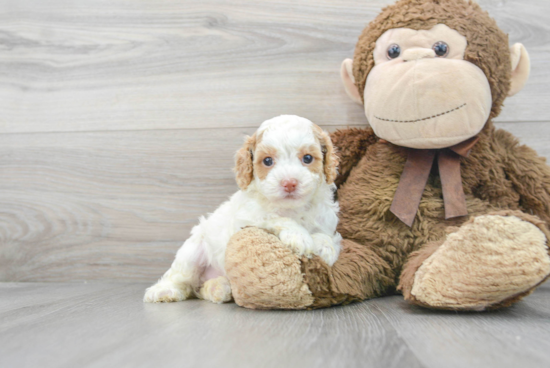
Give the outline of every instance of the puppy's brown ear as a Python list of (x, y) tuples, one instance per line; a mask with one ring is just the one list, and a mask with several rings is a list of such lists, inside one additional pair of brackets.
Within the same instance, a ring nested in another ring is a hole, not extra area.
[(324, 168), (324, 172), (327, 184), (332, 184), (337, 176), (337, 168), (339, 160), (338, 156), (337, 156), (332, 142), (328, 133), (324, 131), (319, 127), (315, 125), (314, 128), (315, 133), (320, 142), (323, 154), (324, 160), (323, 164)]
[(234, 171), (236, 175), (236, 180), (238, 185), (242, 190), (246, 189), (253, 179), (253, 154), (256, 144), (256, 134), (246, 137), (245, 142), (242, 148), (238, 150), (235, 156), (235, 164)]

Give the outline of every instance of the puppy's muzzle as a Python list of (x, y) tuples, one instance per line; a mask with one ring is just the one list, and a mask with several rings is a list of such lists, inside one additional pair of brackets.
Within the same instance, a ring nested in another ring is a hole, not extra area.
[(282, 181), (281, 180), (281, 185), (287, 193), (293, 193), (296, 189), (298, 184), (297, 180), (293, 179), (286, 179)]

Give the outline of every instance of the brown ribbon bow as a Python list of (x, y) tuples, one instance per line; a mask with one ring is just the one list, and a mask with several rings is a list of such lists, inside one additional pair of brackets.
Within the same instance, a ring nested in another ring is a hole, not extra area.
[(442, 187), (445, 210), (445, 219), (468, 215), (460, 170), (460, 157), (467, 157), (471, 149), (480, 139), (476, 136), (454, 146), (440, 150), (424, 149), (409, 149), (407, 158), (390, 210), (394, 214), (410, 228), (413, 224), (434, 160), (437, 154), (439, 171)]

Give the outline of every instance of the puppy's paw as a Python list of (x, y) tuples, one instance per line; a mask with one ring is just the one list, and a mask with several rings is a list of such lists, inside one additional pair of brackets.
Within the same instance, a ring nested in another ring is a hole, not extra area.
[(309, 258), (313, 256), (313, 249), (314, 243), (312, 238), (310, 234), (306, 231), (301, 231), (298, 229), (283, 229), (279, 234), (279, 238), (283, 244), (287, 246), (296, 254), (300, 256), (304, 255)]
[(192, 290), (190, 285), (186, 285), (182, 288), (177, 287), (173, 284), (160, 281), (156, 284), (152, 286), (147, 289), (144, 296), (143, 301), (151, 303), (154, 302), (173, 302), (182, 301), (186, 299), (190, 296)]
[(212, 279), (206, 281), (200, 289), (199, 294), (202, 299), (211, 301), (211, 302), (219, 304), (231, 301), (232, 299), (231, 287), (228, 279), (223, 276), (219, 276), (219, 277)]
[(321, 258), (330, 266), (334, 264), (338, 258), (340, 251), (340, 240), (341, 240), (339, 236), (334, 238), (328, 235), (320, 233), (314, 233), (312, 237), (314, 245), (313, 253)]

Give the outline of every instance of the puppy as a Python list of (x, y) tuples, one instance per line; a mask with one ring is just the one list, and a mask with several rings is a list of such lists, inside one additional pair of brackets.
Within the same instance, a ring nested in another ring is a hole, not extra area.
[(296, 116), (283, 115), (264, 122), (253, 136), (247, 137), (244, 146), (237, 152), (235, 170), (237, 183), (241, 189), (206, 218), (200, 217), (200, 223), (192, 229), (191, 234), (179, 250), (171, 267), (156, 284), (146, 290), (144, 302), (171, 302), (184, 300), (194, 296), (217, 303), (231, 300), (231, 289), (224, 270), (226, 248), (230, 237), (244, 227), (253, 226), (265, 229), (279, 237), (282, 242), (298, 255), (309, 257), (317, 254), (329, 265), (333, 265), (339, 256), (341, 236), (336, 232), (338, 205), (334, 200), (337, 159), (329, 135), (307, 119)]

